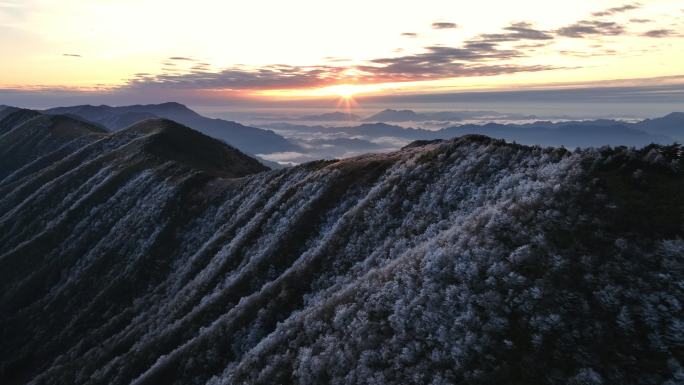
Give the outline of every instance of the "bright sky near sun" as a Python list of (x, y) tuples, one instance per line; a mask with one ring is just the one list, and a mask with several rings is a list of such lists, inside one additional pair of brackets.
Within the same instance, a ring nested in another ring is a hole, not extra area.
[(367, 93), (509, 87), (518, 85), (660, 77), (682, 75), (684, 67), (684, 0), (644, 0), (639, 3), (603, 0), (552, 1), (546, 0), (483, 0), (477, 1), (443, 0), (402, 1), (394, 0), (357, 0), (335, 1), (309, 0), (193, 1), (145, 0), (0, 0), (0, 89), (88, 88), (181, 89), (185, 92), (229, 92), (282, 98)]

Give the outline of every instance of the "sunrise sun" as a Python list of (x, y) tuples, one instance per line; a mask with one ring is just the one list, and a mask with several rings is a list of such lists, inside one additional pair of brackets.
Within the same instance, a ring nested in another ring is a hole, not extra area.
[(339, 85), (330, 87), (330, 92), (336, 94), (340, 97), (344, 99), (351, 99), (358, 91), (356, 86), (352, 85), (342, 84), (343, 85)]

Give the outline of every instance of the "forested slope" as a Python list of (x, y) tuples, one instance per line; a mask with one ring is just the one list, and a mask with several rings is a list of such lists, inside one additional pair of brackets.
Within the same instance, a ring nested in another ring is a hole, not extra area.
[(157, 119), (113, 134), (97, 134), (74, 150), (47, 153), (0, 180), (0, 382), (6, 384), (543, 384), (678, 384), (683, 382), (684, 324), (681, 300), (684, 296), (684, 193), (682, 148), (653, 146), (644, 149), (608, 148), (575, 151), (514, 145), (480, 136), (417, 144), (393, 153), (321, 162), (271, 172), (230, 147), (171, 122)]

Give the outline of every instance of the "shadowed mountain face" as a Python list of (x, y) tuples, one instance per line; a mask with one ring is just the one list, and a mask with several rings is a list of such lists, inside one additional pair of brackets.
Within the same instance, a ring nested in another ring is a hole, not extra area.
[(59, 157), (101, 137), (105, 131), (93, 125), (65, 116), (53, 116), (41, 115), (34, 111), (17, 109), (3, 117), (0, 121), (0, 180), (36, 160), (53, 152)]
[(438, 112), (418, 113), (412, 110), (402, 110), (386, 109), (362, 120), (370, 122), (412, 122), (435, 121), (441, 121), (454, 122), (468, 119), (485, 120), (509, 120), (536, 119), (536, 117), (531, 115), (525, 115), (513, 113), (501, 113), (493, 111), (444, 111)]
[(54, 150), (32, 161), (0, 183), (0, 384), (520, 384), (681, 384), (684, 329), (681, 300), (684, 296), (684, 228), (684, 161), (680, 146), (567, 151), (510, 144), (480, 136), (415, 144), (399, 151), (270, 171), (233, 149), (172, 122), (157, 119), (111, 134), (94, 133), (93, 139), (55, 159)]
[(147, 119), (154, 118), (163, 118), (172, 120), (192, 128), (212, 137), (220, 139), (242, 151), (252, 154), (257, 154), (297, 150), (298, 147), (271, 131), (245, 126), (235, 122), (208, 118), (198, 114), (180, 103), (164, 103), (155, 105), (139, 105), (118, 107), (85, 105), (81, 106), (53, 108), (45, 112), (52, 114), (60, 114), (75, 115), (79, 117), (106, 127), (110, 130), (119, 130)]

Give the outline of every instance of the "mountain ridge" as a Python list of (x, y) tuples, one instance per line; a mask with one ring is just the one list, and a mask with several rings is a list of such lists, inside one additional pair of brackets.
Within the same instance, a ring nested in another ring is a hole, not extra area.
[(297, 147), (282, 137), (269, 130), (245, 126), (235, 122), (204, 117), (182, 104), (174, 102), (168, 102), (159, 104), (137, 105), (115, 107), (103, 105), (99, 106), (86, 105), (67, 107), (59, 107), (46, 110), (45, 113), (66, 114), (73, 114), (106, 126), (111, 130), (118, 130), (146, 119), (153, 118), (163, 118), (170, 119), (221, 140), (243, 151), (253, 155), (265, 153), (296, 150)]
[(481, 124), (467, 124), (450, 126), (436, 130), (410, 128), (384, 123), (365, 123), (355, 126), (346, 127), (326, 126), (307, 126), (288, 124), (271, 124), (267, 126), (283, 132), (298, 132), (353, 135), (370, 139), (380, 139), (384, 137), (394, 137), (410, 140), (424, 140), (445, 139), (468, 134), (479, 134), (529, 145), (580, 147), (599, 147), (605, 145), (620, 145), (642, 147), (652, 143), (669, 144), (678, 141), (684, 141), (684, 113), (672, 113), (664, 117), (644, 120), (639, 122), (626, 122), (605, 119), (582, 121), (564, 121), (560, 122), (540, 121), (520, 124), (510, 123), (504, 124), (492, 122)]
[(637, 384), (675, 383), (681, 372), (674, 363), (681, 350), (682, 321), (677, 299), (681, 297), (684, 202), (684, 164), (681, 147), (652, 145), (642, 149), (610, 148), (575, 150), (523, 146), (474, 134), (433, 143), (418, 142), (402, 150), (333, 161), (318, 161), (286, 169), (226, 177), (165, 156), (175, 148), (157, 137), (187, 133), (189, 129), (162, 119), (104, 136), (13, 181), (0, 181), (0, 339), (0, 381), (9, 384), (230, 384), (337, 383), (440, 384), (609, 383)]

